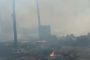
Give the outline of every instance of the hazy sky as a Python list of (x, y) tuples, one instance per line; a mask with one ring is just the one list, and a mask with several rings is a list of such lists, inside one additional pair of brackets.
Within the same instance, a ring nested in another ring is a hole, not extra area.
[[(41, 17), (41, 23), (45, 25), (51, 25), (52, 31), (52, 33), (60, 35), (70, 34), (72, 33), (76, 35), (80, 35), (85, 34), (89, 32), (90, 32), (90, 1), (88, 0), (39, 0), (40, 11)], [(36, 4), (35, 0), (16, 0), (16, 4), (17, 20), (17, 24), (18, 28), (17, 26), (18, 29), (17, 30), (19, 31), (23, 29), (29, 30), (29, 29), (33, 28), (32, 30), (36, 28), (38, 23), (37, 22)], [(10, 31), (10, 28), (12, 28), (12, 19), (11, 21), (12, 17), (11, 18), (12, 14), (12, 0), (0, 0), (0, 18), (1, 16), (0, 20), (1, 30), (5, 32), (1, 33), (3, 34), (5, 33), (6, 35), (6, 32)]]

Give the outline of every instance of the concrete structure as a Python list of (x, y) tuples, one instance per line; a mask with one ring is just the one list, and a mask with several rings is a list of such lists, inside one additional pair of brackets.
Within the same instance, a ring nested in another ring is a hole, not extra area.
[(45, 40), (51, 36), (51, 30), (50, 26), (45, 25), (41, 25), (39, 29), (39, 32), (40, 40)]

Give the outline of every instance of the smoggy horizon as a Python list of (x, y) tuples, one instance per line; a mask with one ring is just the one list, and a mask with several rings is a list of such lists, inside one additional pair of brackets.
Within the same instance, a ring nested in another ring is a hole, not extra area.
[[(89, 33), (90, 31), (90, 26), (89, 28), (90, 22), (90, 2), (87, 0), (67, 0), (69, 1), (65, 0), (39, 0), (40, 13), (41, 17), (41, 24), (44, 25), (49, 25), (51, 26), (52, 34), (60, 35), (60, 36), (69, 34), (73, 34), (77, 36), (79, 35), (83, 35)], [(16, 9), (17, 21), (17, 25), (18, 37), (19, 35), (23, 35), (23, 34), (19, 32), (24, 29), (25, 30), (31, 30), (31, 32), (34, 31), (32, 32), (36, 32), (38, 26), (37, 13), (36, 8), (36, 4), (35, 0), (16, 0)], [(1, 36), (6, 36), (7, 38), (9, 33), (10, 35), (11, 37), (12, 35), (12, 29), (13, 31), (12, 26), (13, 28), (12, 23), (12, 0), (1, 0), (0, 3), (0, 18)], [(27, 36), (30, 34), (27, 34), (23, 36)]]

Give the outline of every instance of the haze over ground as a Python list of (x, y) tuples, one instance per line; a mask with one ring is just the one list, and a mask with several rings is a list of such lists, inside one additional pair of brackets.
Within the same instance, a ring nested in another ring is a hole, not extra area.
[[(90, 32), (90, 26), (89, 28), (90, 24), (90, 1), (88, 0), (39, 0), (40, 9), (41, 19), (42, 24), (47, 25), (51, 25), (53, 35), (54, 34), (61, 35), (72, 34), (72, 33), (76, 35), (88, 34), (86, 33)], [(38, 23), (37, 22), (36, 6), (35, 4), (36, 4), (35, 0), (16, 0), (16, 4), (17, 20), (18, 36), (21, 37), (19, 36), (23, 35), (27, 37), (27, 36), (31, 34), (24, 32), (27, 34), (25, 35), (24, 33), (20, 33), (20, 31), (24, 29), (25, 30), (32, 31), (36, 28)], [(0, 35), (3, 37), (7, 37), (6, 39), (8, 38), (9, 41), (8, 35), (8, 33), (10, 38), (12, 36), (12, 0), (0, 0), (0, 18), (1, 16), (0, 21), (1, 33)], [(37, 30), (33, 31), (36, 32), (36, 31)]]

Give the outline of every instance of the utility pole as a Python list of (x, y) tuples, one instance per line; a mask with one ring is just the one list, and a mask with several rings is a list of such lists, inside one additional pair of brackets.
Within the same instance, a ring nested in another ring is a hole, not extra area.
[(14, 38), (14, 47), (16, 51), (18, 47), (17, 35), (17, 31), (16, 24), (16, 14), (15, 7), (16, 9), (15, 4), (15, 0), (13, 0), (13, 26)]

